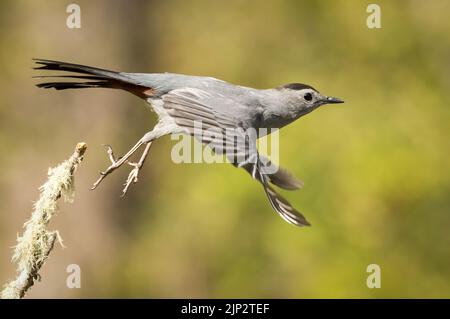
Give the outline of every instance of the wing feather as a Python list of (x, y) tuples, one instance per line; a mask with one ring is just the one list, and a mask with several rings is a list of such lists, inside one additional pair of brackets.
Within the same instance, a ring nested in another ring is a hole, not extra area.
[[(162, 97), (164, 107), (169, 115), (175, 120), (176, 124), (184, 128), (187, 132), (212, 148), (215, 152), (227, 155), (233, 165), (242, 167), (261, 183), (272, 207), (283, 219), (292, 224), (299, 226), (309, 226), (310, 224), (301, 213), (296, 210), (288, 201), (269, 186), (267, 180), (280, 187), (287, 189), (296, 189), (301, 187), (302, 183), (285, 170), (280, 168), (274, 173), (264, 173), (260, 166), (270, 164), (269, 160), (265, 158), (261, 161), (254, 142), (250, 141), (248, 137), (239, 125), (239, 120), (229, 114), (217, 111), (214, 105), (233, 105), (238, 103), (219, 95), (215, 95), (198, 89), (179, 89), (170, 92)], [(248, 156), (252, 151), (256, 156), (256, 163), (249, 162), (242, 165), (236, 160), (236, 156)], [(200, 133), (195, 131), (201, 129)]]

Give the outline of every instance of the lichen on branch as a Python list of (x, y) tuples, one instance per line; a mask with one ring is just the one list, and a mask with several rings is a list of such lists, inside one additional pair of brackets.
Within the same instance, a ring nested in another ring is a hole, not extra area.
[(12, 259), (17, 265), (18, 277), (6, 284), (1, 294), (1, 299), (16, 299), (23, 298), (28, 289), (33, 285), (35, 280), (40, 280), (39, 271), (53, 248), (56, 240), (63, 244), (58, 231), (48, 231), (47, 226), (53, 216), (57, 213), (58, 207), (57, 203), (58, 199), (62, 197), (63, 201), (72, 202), (74, 197), (74, 172), (82, 160), (87, 147), (85, 143), (78, 143), (73, 154), (70, 158), (54, 168), (50, 168), (48, 172), (48, 180), (39, 188), (40, 194), (39, 199), (35, 202), (33, 211), (29, 220), (25, 222), (23, 234), (17, 238), (17, 242)]

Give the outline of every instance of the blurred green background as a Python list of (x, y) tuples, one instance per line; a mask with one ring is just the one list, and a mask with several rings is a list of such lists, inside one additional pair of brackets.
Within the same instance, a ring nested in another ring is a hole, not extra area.
[[(11, 1), (0, 1), (0, 282), (16, 276), (10, 258), (17, 233), (30, 214), (32, 201), (38, 197), (37, 187), (45, 181), (47, 168), (65, 159), (78, 141), (88, 142), (89, 150), (76, 178), (77, 196), (74, 205), (61, 205), (61, 212), (48, 227), (60, 231), (67, 249), (56, 248), (41, 272), (43, 280), (34, 287), (27, 297), (153, 297), (250, 297), (301, 298), (450, 297), (450, 159), (450, 100), (450, 1), (374, 1), (381, 6), (382, 29), (368, 29), (366, 25), (368, 1), (105, 1), (76, 0), (81, 8), (81, 29), (66, 28), (68, 1)], [(155, 143), (138, 182), (124, 199), (119, 196), (128, 168), (114, 173), (95, 191), (88, 191), (98, 172), (109, 164), (102, 143), (112, 143), (117, 153), (123, 153), (154, 125), (155, 117), (138, 98), (124, 92), (102, 89), (59, 91), (37, 89), (33, 78), (31, 57), (56, 59), (130, 72), (171, 72), (212, 76), (241, 85), (268, 88), (291, 82), (304, 82), (347, 101), (344, 105), (324, 107), (281, 130), (280, 163), (306, 182), (302, 191), (282, 193), (309, 218), (314, 227), (301, 229), (287, 224), (273, 212), (260, 186), (231, 165), (186, 164), (176, 165), (169, 159), (172, 142), (168, 136)], [(66, 288), (66, 266), (75, 263), (81, 266), (81, 289)], [(381, 265), (381, 289), (368, 289), (366, 267), (373, 263)]]

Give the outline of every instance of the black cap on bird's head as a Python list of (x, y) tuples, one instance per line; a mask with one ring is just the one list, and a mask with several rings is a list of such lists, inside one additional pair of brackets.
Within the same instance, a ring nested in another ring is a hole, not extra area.
[(277, 88), (282, 89), (299, 90), (307, 89), (311, 89), (319, 93), (316, 89), (309, 85), (301, 83), (291, 83), (283, 85)]

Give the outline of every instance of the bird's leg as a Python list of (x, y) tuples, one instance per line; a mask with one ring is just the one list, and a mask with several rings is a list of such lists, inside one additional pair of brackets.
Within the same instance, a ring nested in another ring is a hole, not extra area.
[(107, 145), (108, 149), (107, 151), (111, 164), (105, 171), (101, 172), (100, 171), (100, 176), (97, 180), (93, 185), (91, 189), (92, 190), (94, 190), (101, 183), (104, 178), (118, 168), (130, 158), (139, 148), (143, 143), (142, 139), (141, 139), (123, 156), (116, 160), (111, 146)]
[(128, 189), (132, 182), (134, 183), (138, 182), (138, 174), (148, 155), (152, 142), (148, 142), (143, 152), (139, 161), (137, 162), (128, 162), (128, 164), (134, 167), (130, 173), (124, 185), (123, 193), (122, 194), (122, 198), (127, 193)]

